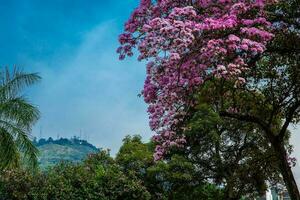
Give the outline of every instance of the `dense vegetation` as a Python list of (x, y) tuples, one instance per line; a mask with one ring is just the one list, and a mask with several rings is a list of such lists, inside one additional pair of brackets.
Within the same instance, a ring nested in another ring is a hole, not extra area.
[(88, 158), (81, 163), (71, 163), (65, 162), (57, 165), (44, 172), (37, 171), (33, 172), (19, 168), (2, 171), (0, 177), (0, 199), (22, 200), (63, 199), (79, 199), (123, 200), (172, 199), (201, 199), (205, 200), (209, 199), (213, 200), (222, 199), (223, 190), (211, 184), (202, 181), (198, 178), (193, 165), (183, 157), (179, 155), (173, 156), (169, 163), (162, 162), (154, 163), (152, 158), (153, 150), (153, 144), (149, 143), (142, 143), (139, 136), (132, 137), (128, 136), (124, 140), (123, 144), (115, 159), (110, 156), (108, 151), (101, 150), (97, 153), (88, 155)]

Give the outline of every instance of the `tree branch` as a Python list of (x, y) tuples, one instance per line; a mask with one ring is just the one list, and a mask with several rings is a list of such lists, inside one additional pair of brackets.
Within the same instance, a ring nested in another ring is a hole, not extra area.
[(272, 131), (268, 125), (268, 124), (264, 122), (264, 121), (257, 117), (249, 115), (245, 115), (236, 113), (231, 113), (223, 111), (221, 111), (220, 114), (220, 116), (225, 117), (227, 117), (243, 121), (245, 122), (249, 122), (257, 124), (263, 129), (269, 138), (270, 140), (274, 140), (274, 135)]
[(297, 101), (289, 110), (287, 114), (285, 122), (282, 127), (278, 135), (278, 136), (281, 141), (284, 137), (286, 132), (289, 125), (293, 119), (293, 117), (296, 111), (300, 106), (300, 101)]

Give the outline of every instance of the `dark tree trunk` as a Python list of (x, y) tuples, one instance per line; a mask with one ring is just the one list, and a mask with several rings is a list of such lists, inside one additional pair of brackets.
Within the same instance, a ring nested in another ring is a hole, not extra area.
[(227, 180), (227, 184), (225, 188), (224, 189), (224, 199), (229, 200), (238, 200), (242, 197), (237, 197), (233, 189), (233, 183), (230, 181), (230, 177), (228, 182), (228, 178)]
[[(285, 126), (281, 129), (280, 133), (275, 136), (276, 134), (273, 133), (269, 126), (258, 118), (254, 117), (250, 115), (242, 115), (234, 114), (226, 112), (222, 112), (221, 111), (220, 116), (233, 118), (242, 121), (248, 122), (255, 123), (261, 126), (261, 127), (265, 132), (267, 137), (271, 143), (276, 155), (278, 161), (280, 172), (282, 176), (291, 199), (294, 200), (300, 200), (300, 194), (293, 174), (290, 166), (287, 159), (288, 155), (284, 146), (284, 134), (286, 131), (288, 127), (288, 125), (291, 120), (292, 119), (288, 119), (286, 120), (290, 120), (285, 122)], [(299, 104), (295, 105), (295, 109), (292, 109), (292, 111), (300, 107), (299, 103), (300, 104), (298, 101)], [(293, 112), (292, 114), (289, 116), (293, 116)]]
[(241, 198), (242, 197), (237, 197), (233, 195), (231, 195), (226, 192), (225, 191), (224, 198), (224, 199), (229, 200), (240, 200)]
[(237, 197), (227, 196), (225, 193), (224, 198), (224, 199), (229, 200), (240, 200), (241, 198), (242, 197)]
[(282, 142), (276, 140), (272, 142), (273, 147), (277, 156), (279, 164), (279, 167), (284, 181), (288, 191), (291, 199), (294, 200), (300, 200), (300, 195), (295, 179), (290, 166), (287, 159), (287, 153), (285, 148)]

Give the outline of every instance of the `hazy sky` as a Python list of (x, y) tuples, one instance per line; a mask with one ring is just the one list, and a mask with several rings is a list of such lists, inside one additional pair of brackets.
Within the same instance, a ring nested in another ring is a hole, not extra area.
[[(43, 137), (70, 137), (76, 135), (85, 138), (98, 147), (110, 148), (114, 154), (118, 149), (123, 137), (128, 134), (141, 134), (146, 141), (151, 135), (148, 125), (148, 120), (146, 112), (146, 106), (141, 98), (137, 96), (142, 87), (145, 74), (145, 66), (134, 59), (119, 61), (115, 51), (118, 46), (117, 37), (122, 31), (123, 25), (132, 10), (138, 4), (137, 0), (56, 0), (47, 1), (37, 0), (11, 0), (9, 1), (0, 1), (0, 42), (1, 46), (0, 51), (1, 65), (17, 65), (30, 72), (39, 72), (43, 79), (41, 83), (37, 85), (27, 93), (30, 100), (39, 107), (42, 114), (40, 121), (34, 128), (33, 135), (39, 137), (41, 132)], [(299, 129), (292, 129), (295, 133), (291, 141), (295, 146), (295, 154), (300, 161), (300, 147), (297, 143), (300, 139)], [(295, 168), (297, 177), (300, 177), (300, 165)]]
[(34, 128), (33, 135), (40, 137), (40, 131), (43, 137), (55, 137), (59, 136), (68, 137), (76, 135), (87, 139), (98, 147), (111, 148), (113, 153), (117, 151), (123, 137), (128, 134), (140, 134), (146, 139), (150, 139), (151, 133), (148, 127), (146, 108), (142, 98), (137, 96), (142, 88), (145, 75), (145, 67), (134, 59), (130, 59), (126, 61), (119, 61), (115, 51), (118, 46), (118, 36), (122, 31), (123, 25), (133, 8), (137, 6), (137, 0), (116, 1), (54, 0), (49, 1), (33, 0), (23, 1), (0, 1), (0, 28), (1, 33), (0, 42), (1, 46), (0, 51), (1, 65), (19, 65), (27, 71), (39, 72), (43, 79), (41, 83), (37, 85), (27, 93), (28, 98), (39, 107), (42, 115), (40, 121)]

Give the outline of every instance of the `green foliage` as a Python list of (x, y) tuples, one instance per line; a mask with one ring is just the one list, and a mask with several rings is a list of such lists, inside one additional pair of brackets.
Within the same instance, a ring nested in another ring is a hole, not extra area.
[(0, 137), (0, 169), (17, 166), (21, 160), (23, 160), (32, 166), (35, 167), (37, 163), (37, 150), (30, 140), (28, 135), (31, 131), (32, 125), (36, 122), (39, 117), (39, 110), (31, 104), (23, 97), (21, 93), (23, 89), (37, 82), (41, 79), (39, 75), (35, 73), (29, 74), (23, 72), (15, 68), (11, 73), (8, 68), (6, 68), (0, 72)]
[(264, 136), (264, 132), (255, 125), (250, 123), (240, 122), (234, 119), (228, 119), (220, 116), (216, 110), (218, 108), (204, 104), (200, 104), (194, 111), (186, 126), (185, 134), (187, 138), (188, 144), (187, 150), (183, 153), (188, 156), (190, 162), (197, 166), (197, 177), (206, 180), (212, 180), (215, 184), (224, 186), (224, 194), (227, 199), (233, 198), (237, 199), (243, 196), (255, 196), (263, 194), (266, 191), (267, 183), (280, 182), (278, 164), (273, 150), (269, 145)]
[(212, 184), (208, 184), (198, 179), (195, 167), (189, 160), (182, 156), (178, 155), (173, 155), (168, 162), (153, 162), (153, 143), (143, 143), (140, 136), (127, 137), (123, 140), (123, 144), (115, 159), (110, 156), (108, 151), (102, 150), (95, 154), (91, 154), (81, 163), (64, 162), (47, 169), (46, 171), (33, 173), (19, 168), (3, 171), (0, 175), (0, 200), (4, 200), (8, 199), (13, 200), (58, 200), (62, 199), (77, 200), (155, 200), (164, 200), (169, 199), (178, 200), (193, 199), (197, 200), (222, 199), (223, 191)]
[(152, 149), (150, 149), (149, 145), (145, 144), (141, 141), (141, 137), (136, 135), (137, 136), (130, 137), (132, 136), (126, 136), (123, 140), (123, 144), (120, 149), (116, 157), (116, 162), (121, 166), (122, 166), (124, 172), (131, 173), (132, 173), (140, 178), (144, 178), (146, 173), (146, 169), (150, 166), (153, 165), (153, 153)]
[(31, 199), (44, 200), (50, 199), (55, 200), (65, 199), (76, 200), (94, 199), (97, 200), (115, 200), (120, 199), (124, 200), (145, 199), (145, 200), (150, 199), (150, 195), (146, 188), (141, 185), (141, 181), (135, 178), (126, 176), (121, 169), (106, 152), (102, 151), (97, 154), (90, 156), (83, 164), (66, 163), (62, 163), (55, 166), (43, 174), (31, 174), (30, 172), (18, 169), (3, 172), (0, 178), (0, 198), (16, 200), (22, 199), (27, 200)]
[(45, 183), (45, 177), (44, 175), (40, 173), (36, 173), (34, 174), (26, 170), (22, 169), (11, 169), (9, 170), (5, 170), (1, 172), (0, 177), (0, 199), (3, 200), (19, 200), (36, 199), (40, 199), (38, 198), (40, 190), (40, 189)]
[(156, 182), (158, 189), (158, 191), (162, 191), (165, 197), (170, 199), (181, 200), (189, 199), (202, 200), (214, 199), (215, 200), (222, 199), (223, 193), (221, 189), (215, 186), (201, 181), (197, 176), (195, 166), (189, 161), (185, 158), (179, 155), (175, 155), (167, 162), (160, 161), (155, 165), (148, 168), (148, 177), (152, 182)]
[(195, 166), (189, 160), (182, 156), (178, 155), (173, 155), (167, 163), (163, 161), (155, 163), (153, 161), (153, 157), (154, 143), (143, 143), (140, 136), (132, 136), (134, 137), (127, 136), (123, 141), (122, 147), (117, 155), (116, 160), (126, 174), (140, 178), (143, 184), (151, 194), (151, 199), (174, 199), (178, 200), (193, 199), (197, 200), (216, 199), (221, 199), (222, 195), (222, 190), (207, 184), (198, 179)]
[(83, 199), (83, 196), (89, 195), (89, 186), (92, 185), (93, 179), (91, 179), (87, 171), (85, 171), (83, 167), (78, 165), (74, 165), (66, 163), (63, 163), (56, 166), (47, 172), (46, 185), (40, 189), (39, 196), (40, 199), (75, 199), (76, 197), (79, 199)]

